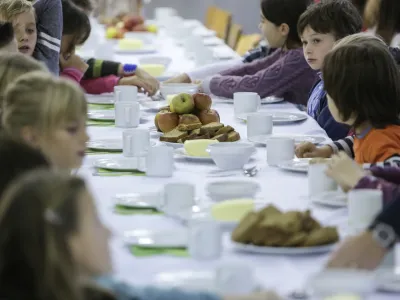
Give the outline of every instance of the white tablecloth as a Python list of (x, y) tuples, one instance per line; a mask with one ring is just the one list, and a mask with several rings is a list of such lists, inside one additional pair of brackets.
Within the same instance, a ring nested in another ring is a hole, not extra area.
[[(94, 160), (103, 157), (110, 157), (115, 154), (106, 155), (90, 155), (86, 158), (83, 166), (79, 172), (87, 181), (95, 197), (101, 217), (114, 233), (111, 244), (113, 261), (116, 275), (129, 282), (136, 283), (150, 283), (156, 274), (160, 272), (183, 270), (210, 270), (222, 261), (246, 261), (256, 269), (257, 276), (265, 287), (272, 287), (284, 293), (303, 286), (308, 276), (318, 271), (323, 267), (328, 255), (298, 256), (294, 257), (276, 256), (268, 256), (237, 253), (232, 250), (228, 236), (225, 237), (223, 255), (220, 261), (209, 262), (205, 261), (196, 261), (190, 258), (180, 258), (165, 256), (156, 256), (145, 258), (135, 258), (125, 247), (122, 240), (123, 231), (128, 230), (146, 228), (154, 229), (159, 228), (173, 228), (181, 225), (177, 222), (164, 216), (144, 216), (140, 215), (128, 216), (118, 215), (113, 213), (112, 197), (117, 193), (126, 193), (152, 191), (161, 189), (165, 183), (179, 181), (191, 182), (196, 185), (197, 195), (203, 200), (205, 196), (204, 185), (211, 179), (205, 177), (205, 173), (216, 168), (213, 164), (201, 164), (183, 160), (176, 160), (176, 170), (172, 178), (162, 179), (149, 178), (141, 176), (101, 177), (92, 175), (92, 164)], [(337, 210), (312, 205), (307, 198), (307, 175), (287, 172), (266, 166), (266, 148), (257, 147), (257, 163), (263, 168), (254, 179), (260, 183), (262, 188), (259, 196), (266, 204), (271, 203), (284, 210), (303, 210), (310, 207), (315, 217), (327, 224), (346, 224), (346, 210), (341, 209)], [(170, 56), (173, 60), (170, 70), (175, 71), (186, 71), (193, 67), (193, 62), (187, 60), (184, 55), (183, 49), (177, 47), (173, 40), (164, 35), (159, 53)], [(282, 126), (274, 126), (274, 133), (312, 134), (325, 135), (325, 133), (312, 118), (308, 118), (305, 122)], [(220, 114), (222, 123), (232, 125), (240, 134), (243, 140), (246, 140), (246, 125), (235, 119), (233, 115), (233, 105), (217, 103), (212, 105)], [(122, 137), (122, 129), (111, 127), (88, 127), (91, 139), (114, 137)], [(288, 103), (264, 105), (261, 110), (273, 111), (299, 112), (294, 106)], [(137, 57), (123, 55), (112, 58), (124, 62), (137, 62)], [(380, 294), (375, 294), (374, 299), (396, 299), (399, 297)], [(154, 114), (149, 114), (147, 123), (139, 126), (148, 127), (153, 126)]]

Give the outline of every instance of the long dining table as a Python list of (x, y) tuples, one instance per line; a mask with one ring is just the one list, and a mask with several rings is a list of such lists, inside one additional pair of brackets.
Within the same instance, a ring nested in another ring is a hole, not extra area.
[[(235, 251), (229, 238), (229, 233), (225, 233), (223, 240), (223, 252), (220, 260), (206, 261), (197, 261), (192, 258), (186, 258), (163, 255), (144, 257), (136, 257), (129, 251), (124, 242), (123, 235), (125, 231), (136, 229), (172, 229), (184, 226), (181, 222), (163, 215), (121, 215), (114, 212), (114, 204), (112, 199), (116, 194), (152, 192), (161, 190), (166, 183), (175, 182), (189, 182), (196, 186), (196, 196), (206, 200), (205, 185), (217, 178), (206, 177), (209, 171), (216, 170), (216, 165), (195, 162), (184, 159), (175, 159), (175, 170), (171, 178), (152, 178), (144, 176), (99, 176), (93, 172), (93, 162), (100, 158), (109, 158), (123, 154), (88, 154), (78, 174), (86, 179), (89, 187), (95, 198), (101, 218), (113, 233), (110, 244), (115, 273), (117, 277), (134, 284), (151, 284), (157, 274), (162, 272), (185, 271), (203, 271), (212, 270), (220, 262), (244, 262), (253, 267), (257, 278), (266, 289), (271, 288), (285, 295), (289, 292), (303, 288), (308, 278), (323, 268), (330, 254), (293, 256), (275, 255), (259, 255)], [(257, 175), (250, 179), (260, 183), (261, 189), (256, 198), (268, 204), (272, 204), (283, 210), (303, 210), (310, 209), (315, 217), (324, 224), (342, 227), (347, 225), (347, 208), (337, 209), (313, 205), (308, 198), (308, 183), (306, 174), (290, 172), (267, 166), (266, 161), (266, 148), (257, 145), (256, 164), (260, 169)], [(185, 72), (195, 67), (195, 63), (186, 56), (182, 47), (164, 30), (161, 30), (157, 41), (158, 55), (169, 56), (172, 60), (170, 71)], [(245, 123), (235, 118), (232, 105), (214, 97), (212, 108), (218, 111), (222, 123), (233, 126), (240, 134), (243, 141), (247, 140)], [(306, 121), (273, 127), (273, 132), (279, 134), (309, 134), (327, 136), (314, 119), (308, 117)], [(88, 126), (90, 139), (122, 138), (123, 129), (114, 127)], [(295, 106), (287, 102), (262, 105), (261, 111), (301, 113)], [(154, 126), (154, 112), (150, 112), (143, 108), (144, 123), (139, 126), (146, 129)], [(127, 55), (116, 55), (108, 58), (126, 63), (136, 63), (139, 56)], [(372, 299), (398, 299), (398, 295), (376, 293)], [(100, 37), (104, 36), (104, 28), (96, 23), (93, 32)], [(222, 45), (223, 51), (231, 51), (227, 45)], [(152, 140), (158, 141), (157, 136), (151, 136)]]

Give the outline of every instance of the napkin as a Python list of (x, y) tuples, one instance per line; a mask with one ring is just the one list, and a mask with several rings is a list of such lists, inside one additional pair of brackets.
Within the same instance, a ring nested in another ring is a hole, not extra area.
[(96, 168), (93, 174), (95, 176), (145, 176), (145, 173), (140, 171), (114, 171), (98, 168)]
[(139, 257), (144, 257), (160, 255), (166, 255), (180, 257), (189, 257), (188, 249), (184, 248), (147, 248), (136, 246), (130, 246), (130, 251), (134, 256)]
[(86, 126), (115, 126), (115, 125), (114, 121), (105, 121), (91, 120), (87, 120), (86, 124), (88, 125)]
[(100, 110), (109, 109), (114, 109), (114, 104), (88, 104), (88, 109), (96, 110), (96, 109)]
[(114, 210), (117, 214), (126, 215), (141, 215), (139, 214), (146, 215), (157, 215), (162, 214), (162, 212), (155, 210), (157, 209), (145, 208), (137, 208), (129, 207), (121, 205), (115, 205)]

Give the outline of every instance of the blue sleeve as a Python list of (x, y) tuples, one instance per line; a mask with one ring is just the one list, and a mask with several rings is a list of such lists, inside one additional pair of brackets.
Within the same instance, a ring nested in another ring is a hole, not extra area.
[(108, 276), (104, 276), (106, 277), (97, 278), (96, 282), (102, 287), (107, 289), (116, 295), (118, 300), (222, 300), (222, 298), (214, 294), (205, 292), (194, 292), (184, 291), (180, 289), (176, 288), (165, 289), (149, 286), (141, 286), (143, 287), (129, 285), (113, 278)]
[(59, 76), (59, 56), (61, 44), (63, 19), (62, 16), (62, 7), (61, 0), (37, 0), (34, 5), (37, 17), (37, 25), (38, 37), (35, 49), (34, 56), (37, 60), (44, 62), (50, 71)]
[(349, 133), (350, 127), (344, 124), (339, 123), (335, 121), (327, 105), (322, 110), (317, 119), (318, 124), (325, 130), (329, 138), (330, 138), (334, 141), (345, 138)]

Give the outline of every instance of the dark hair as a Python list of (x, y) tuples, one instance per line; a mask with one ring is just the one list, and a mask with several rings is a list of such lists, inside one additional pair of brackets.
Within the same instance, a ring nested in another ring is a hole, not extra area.
[(386, 43), (386, 44), (390, 45), (394, 35), (400, 32), (400, 0), (381, 0), (378, 15), (376, 34), (381, 36)]
[(23, 174), (32, 170), (39, 168), (50, 168), (50, 165), (42, 153), (26, 144), (15, 140), (10, 137), (1, 134), (0, 139), (0, 198), (10, 183)]
[(6, 46), (11, 43), (14, 38), (14, 32), (12, 24), (9, 22), (0, 22), (0, 48), (2, 48)]
[(389, 125), (399, 124), (400, 106), (400, 74), (393, 58), (384, 42), (377, 37), (363, 33), (360, 33), (343, 38), (325, 58), (322, 69), (322, 73), (324, 81), (324, 86), (328, 95), (332, 98), (338, 110), (340, 117), (343, 121), (347, 121), (354, 117), (355, 121), (351, 125), (356, 128), (365, 122), (370, 123), (373, 128), (384, 128)]
[(297, 44), (301, 44), (301, 41), (297, 33), (296, 28), (298, 20), (300, 16), (314, 0), (261, 0), (261, 10), (264, 17), (269, 21), (273, 23), (277, 26), (286, 23), (289, 27), (289, 32), (286, 44), (287, 48), (293, 48)]
[(316, 32), (322, 34), (333, 34), (337, 40), (349, 35), (361, 32), (362, 30), (363, 22), (362, 18), (357, 9), (349, 0), (326, 0), (312, 5), (300, 16), (297, 27), (299, 36), (301, 37), (306, 27), (309, 26)]
[(63, 35), (70, 34), (75, 36), (75, 45), (81, 45), (87, 40), (90, 35), (91, 29), (90, 21), (88, 17), (85, 12), (69, 0), (62, 0), (63, 20)]
[(93, 4), (91, 0), (69, 0), (71, 1), (77, 6), (85, 11), (90, 12), (94, 10)]
[(351, 0), (352, 4), (356, 7), (359, 12), (360, 15), (362, 16), (364, 12), (365, 7), (368, 0)]

